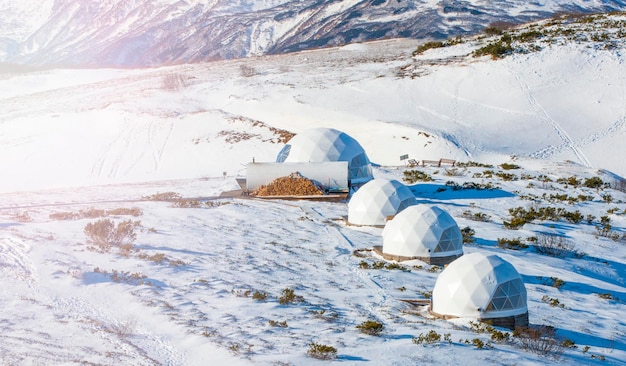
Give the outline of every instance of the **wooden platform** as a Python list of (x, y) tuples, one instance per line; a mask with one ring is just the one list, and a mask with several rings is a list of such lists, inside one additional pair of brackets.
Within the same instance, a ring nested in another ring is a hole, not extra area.
[(384, 253), (382, 246), (373, 246), (372, 250), (377, 254), (381, 256), (387, 260), (400, 262), (412, 260), (420, 260), (428, 264), (433, 265), (445, 266), (462, 255), (455, 255), (440, 257), (418, 257), (420, 256), (408, 257)]
[(246, 198), (254, 198), (268, 200), (303, 200), (318, 201), (337, 202), (341, 202), (346, 201), (348, 197), (347, 193), (343, 194), (336, 194), (320, 195), (298, 196), (291, 195), (275, 196), (255, 196), (250, 195)]

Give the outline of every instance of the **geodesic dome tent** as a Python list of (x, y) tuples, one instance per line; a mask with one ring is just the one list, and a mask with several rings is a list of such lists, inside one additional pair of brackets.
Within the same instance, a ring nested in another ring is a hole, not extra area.
[(496, 255), (485, 255), (481, 253), (471, 253), (463, 256), (449, 264), (439, 276), (433, 289), (430, 309), (432, 314), (445, 318), (469, 317), (489, 322), (494, 325), (507, 327), (513, 329), (518, 326), (528, 326), (527, 292), (521, 277), (513, 265)]
[(415, 259), (419, 259), (430, 264), (445, 265), (463, 255), (462, 234), (455, 220), (445, 211), (438, 207), (419, 204), (406, 208), (386, 224), (382, 234), (383, 238), (382, 255), (385, 259), (401, 261)]
[(373, 179), (372, 169), (371, 164), (364, 150), (356, 140), (345, 133), (331, 128), (313, 128), (304, 131), (293, 137), (282, 149), (277, 156), (276, 162), (315, 162), (347, 161), (349, 172), (348, 177), (350, 185), (361, 185)]
[(355, 225), (382, 226), (386, 224), (388, 217), (396, 215), (404, 209), (412, 205), (417, 204), (417, 200), (408, 187), (396, 180), (392, 180), (379, 178), (370, 181), (364, 185), (356, 192), (352, 196), (348, 204), (348, 222)]

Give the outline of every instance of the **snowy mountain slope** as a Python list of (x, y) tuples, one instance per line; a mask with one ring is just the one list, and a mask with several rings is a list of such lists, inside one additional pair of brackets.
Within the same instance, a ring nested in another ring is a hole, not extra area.
[[(281, 129), (294, 133), (311, 126), (331, 126), (349, 133), (362, 144), (375, 164), (397, 166), (401, 154), (416, 160), (445, 158), (502, 162), (513, 155), (551, 161), (572, 161), (583, 166), (609, 170), (623, 177), (626, 173), (623, 163), (626, 107), (626, 87), (623, 42), (614, 48), (591, 48), (589, 43), (544, 46), (543, 51), (509, 56), (498, 60), (470, 56), (471, 52), (490, 40), (468, 39), (466, 43), (430, 50), (411, 58), (417, 41), (399, 40), (350, 45), (340, 48), (242, 60), (142, 70), (53, 70), (6, 76), (0, 83), (2, 111), (0, 167), (15, 174), (13, 179), (0, 182), (1, 191), (77, 185), (136, 181), (150, 174), (153, 180), (241, 175), (249, 161), (273, 161), (281, 146)], [(56, 157), (56, 164), (48, 163), (51, 155)]]
[(245, 57), (254, 55), (273, 54), (347, 44), (361, 41), (399, 37), (420, 38), (441, 38), (476, 33), (492, 22), (520, 23), (562, 12), (594, 12), (626, 9), (624, 1), (605, 1), (600, 4), (592, 1), (572, 0), (543, 3), (516, 1), (428, 1), (366, 0), (332, 1), (311, 0), (303, 1), (219, 1), (215, 0), (189, 1), (64, 1), (39, 0), (18, 5), (10, 2), (6, 8), (9, 16), (0, 19), (0, 62), (35, 65), (153, 66)]

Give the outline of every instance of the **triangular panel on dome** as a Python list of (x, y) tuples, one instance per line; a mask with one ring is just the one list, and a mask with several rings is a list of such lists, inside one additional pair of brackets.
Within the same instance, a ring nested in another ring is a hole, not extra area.
[(354, 225), (377, 226), (384, 226), (388, 217), (396, 215), (404, 209), (410, 206), (417, 204), (417, 200), (409, 188), (397, 180), (379, 179), (374, 179), (365, 184), (356, 192), (352, 196), (348, 204), (348, 222)]
[(448, 213), (436, 206), (420, 205), (409, 206), (388, 222), (383, 231), (383, 247), (374, 247), (374, 250), (388, 260), (402, 261), (416, 259), (424, 261), (430, 264), (444, 265), (451, 262), (463, 254), (462, 235), (455, 221)]
[(492, 324), (512, 328), (528, 325), (527, 293), (521, 277), (517, 271), (510, 263), (495, 255), (486, 255), (479, 253), (474, 253), (464, 256), (449, 264), (439, 276), (432, 293), (430, 313), (444, 318), (467, 317), (476, 318), (482, 321), (488, 321)]
[(330, 128), (312, 128), (304, 131), (294, 136), (281, 150), (277, 155), (276, 162), (310, 162), (312, 163), (334, 161), (347, 161), (348, 165), (350, 185), (357, 187), (373, 179), (371, 163), (365, 151), (355, 139), (343, 132)]

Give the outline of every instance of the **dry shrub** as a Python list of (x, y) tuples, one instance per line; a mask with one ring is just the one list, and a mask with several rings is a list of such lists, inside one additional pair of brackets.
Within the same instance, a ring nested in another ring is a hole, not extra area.
[(327, 360), (336, 359), (337, 355), (337, 350), (335, 347), (327, 345), (313, 342), (309, 346), (308, 355), (314, 358), (323, 360)]
[(81, 217), (78, 213), (68, 212), (54, 212), (49, 215), (49, 218), (53, 220), (62, 220), (60, 221), (69, 220), (77, 220)]
[(78, 215), (82, 218), (98, 218), (106, 216), (106, 212), (105, 211), (101, 209), (90, 208), (86, 210), (80, 210)]
[(262, 137), (258, 134), (255, 134), (247, 132), (236, 131), (230, 130), (223, 130), (216, 134), (220, 137), (224, 137), (226, 143), (235, 144), (244, 141), (250, 140), (254, 138), (258, 138)]
[(136, 207), (132, 207), (134, 208), (118, 208), (105, 211), (107, 215), (116, 216), (130, 216), (137, 217), (142, 215), (142, 210)]
[(141, 254), (138, 256), (139, 258), (157, 263), (161, 263), (168, 259), (167, 258), (164, 253), (156, 253), (158, 254), (151, 255), (145, 254)]
[(300, 196), (319, 195), (323, 195), (323, 191), (315, 183), (309, 179), (304, 177), (298, 173), (292, 173), (290, 176), (278, 178), (273, 181), (269, 184), (261, 187), (251, 194), (258, 196)]
[(523, 350), (546, 356), (551, 356), (557, 358), (562, 354), (563, 350), (562, 342), (557, 339), (555, 335), (555, 329), (550, 326), (543, 326), (543, 325), (536, 328), (530, 327), (517, 327), (514, 332), (514, 336), (518, 339)]
[(133, 252), (134, 248), (132, 244), (130, 243), (125, 244), (121, 245), (119, 249), (120, 255), (127, 257), (131, 255)]
[(14, 213), (11, 218), (19, 222), (30, 222), (33, 220), (30, 215), (27, 211), (20, 213), (21, 212)]
[(368, 335), (379, 336), (383, 330), (384, 326), (382, 323), (372, 320), (368, 320), (355, 327), (358, 329), (363, 333)]
[(120, 247), (125, 244), (130, 244), (136, 240), (136, 236), (134, 229), (137, 224), (136, 222), (134, 223), (130, 220), (121, 222), (116, 225), (111, 219), (102, 219), (93, 223), (89, 223), (85, 226), (84, 231), (90, 242), (98, 246), (102, 250), (107, 251), (112, 246)]
[(562, 236), (545, 234), (546, 235), (538, 235), (537, 240), (538, 238), (535, 248), (538, 252), (542, 254), (561, 258), (566, 257), (571, 254), (576, 254), (574, 248), (574, 244), (566, 238)]
[(132, 318), (125, 321), (110, 324), (105, 328), (107, 332), (116, 335), (121, 338), (126, 338), (131, 336), (135, 333), (137, 325), (136, 319)]
[(180, 208), (198, 208), (202, 206), (202, 202), (197, 200), (187, 199), (181, 199), (174, 201), (172, 204), (173, 207)]
[(144, 196), (143, 198), (144, 200), (155, 201), (172, 201), (179, 200), (183, 197), (181, 195), (175, 192), (164, 192), (160, 193), (157, 193), (150, 196)]
[(107, 210), (100, 209), (90, 208), (86, 210), (80, 210), (78, 213), (74, 212), (55, 212), (50, 214), (49, 218), (53, 220), (75, 220), (87, 218), (97, 218), (109, 216), (123, 216), (125, 215), (137, 217), (142, 215), (141, 209), (135, 207), (131, 208), (118, 208)]

